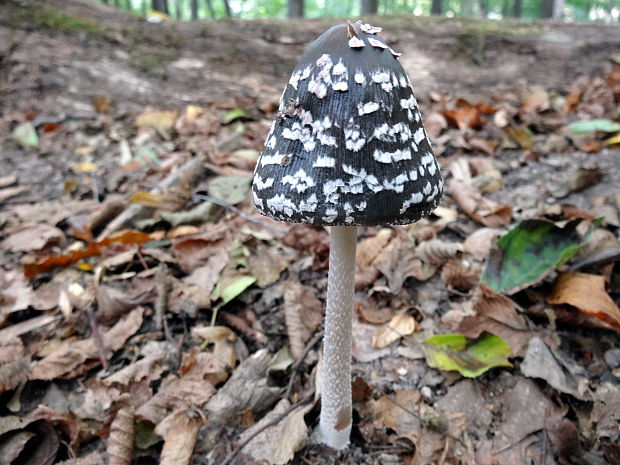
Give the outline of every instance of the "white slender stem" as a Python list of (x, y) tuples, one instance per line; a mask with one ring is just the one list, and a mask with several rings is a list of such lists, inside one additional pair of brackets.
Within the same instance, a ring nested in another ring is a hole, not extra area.
[(335, 449), (343, 449), (348, 445), (351, 430), (352, 414), (351, 380), (352, 320), (357, 226), (335, 226), (331, 228), (331, 244), (330, 249), (325, 327), (321, 381), (321, 409), (319, 431), (319, 438), (321, 442)]

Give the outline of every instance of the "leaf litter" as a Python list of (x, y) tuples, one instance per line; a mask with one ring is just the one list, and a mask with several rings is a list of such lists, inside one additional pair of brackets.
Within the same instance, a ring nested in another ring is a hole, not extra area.
[[(248, 195), (249, 179), (276, 107), (257, 97), (239, 96), (239, 101), (124, 109), (115, 100), (100, 94), (88, 118), (40, 124), (27, 113), (2, 116), (4, 143), (12, 150), (36, 151), (58, 158), (57, 192), (31, 189), (21, 171), (0, 180), (3, 268), (0, 313), (0, 456), (7, 463), (165, 463), (385, 463), (522, 464), (525, 456), (539, 463), (567, 463), (574, 456), (590, 464), (618, 462), (618, 392), (620, 328), (617, 231), (620, 200), (614, 191), (620, 130), (612, 105), (618, 102), (619, 66), (606, 63), (603, 74), (581, 77), (553, 91), (537, 83), (499, 93), (496, 88), (461, 96), (437, 88), (419, 100), (449, 187), (442, 204), (430, 218), (402, 228), (362, 228), (358, 245), (354, 334), (354, 439), (350, 450), (328, 459), (311, 434), (317, 422), (316, 391), (329, 244), (326, 230), (307, 225), (281, 225), (256, 215)], [(45, 120), (50, 108), (32, 110)]]

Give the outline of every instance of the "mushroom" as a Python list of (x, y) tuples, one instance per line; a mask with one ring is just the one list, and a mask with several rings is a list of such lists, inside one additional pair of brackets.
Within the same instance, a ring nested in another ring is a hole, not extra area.
[(424, 127), (410, 81), (398, 60), (398, 55), (377, 34), (382, 29), (368, 24), (347, 22), (330, 28), (311, 44), (294, 70), (282, 95), (277, 116), (271, 127), (255, 169), (252, 189), (254, 202), (259, 213), (281, 221), (329, 226), (331, 238), (323, 351), (319, 437), (321, 442), (335, 449), (343, 449), (348, 445), (352, 422), (351, 361), (352, 317), (357, 225), (391, 225), (412, 223), (427, 215), (438, 205), (443, 189), (443, 182)]

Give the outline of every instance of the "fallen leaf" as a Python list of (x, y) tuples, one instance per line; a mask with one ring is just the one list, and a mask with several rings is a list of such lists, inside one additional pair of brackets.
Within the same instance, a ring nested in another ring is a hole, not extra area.
[(164, 443), (160, 456), (159, 465), (185, 465), (189, 464), (192, 457), (200, 426), (206, 421), (199, 410), (189, 408), (177, 410), (170, 414), (156, 426), (155, 433), (164, 438)]
[(569, 125), (569, 131), (573, 134), (580, 134), (599, 131), (602, 132), (616, 132), (620, 131), (620, 124), (608, 119), (598, 119), (594, 120), (578, 121)]
[(458, 371), (461, 375), (471, 378), (477, 377), (494, 367), (513, 367), (508, 358), (511, 354), (509, 345), (499, 336), (488, 334), (476, 340), (470, 340), (459, 334), (443, 334), (426, 339), (424, 345), (428, 366), (448, 371)]
[(548, 303), (557, 305), (568, 304), (578, 309), (582, 312), (601, 320), (620, 332), (620, 310), (605, 290), (605, 278), (602, 276), (572, 272), (567, 272), (560, 275), (555, 282), (553, 291), (547, 298)]
[(23, 226), (19, 229), (3, 240), (1, 246), (7, 250), (15, 252), (21, 252), (48, 249), (54, 247), (61, 247), (65, 241), (65, 235), (61, 230), (48, 224), (41, 223)]
[[(470, 338), (477, 338), (485, 332), (502, 337), (510, 346), (513, 356), (519, 356), (532, 335), (518, 305), (508, 297), (492, 289), (482, 282), (472, 297), (472, 315), (466, 315), (452, 328)], [(452, 317), (450, 311), (442, 318), (444, 322)]]
[(453, 110), (448, 110), (442, 112), (446, 119), (451, 125), (460, 129), (471, 128), (482, 126), (486, 121), (480, 116), (480, 111), (475, 107), (466, 107)]
[(274, 425), (264, 430), (265, 425), (285, 413), (292, 406), (287, 399), (281, 399), (274, 408), (257, 423), (243, 432), (238, 440), (243, 441), (260, 431), (244, 448), (244, 452), (255, 460), (277, 465), (283, 465), (289, 463), (293, 458), (295, 453), (304, 447), (308, 438), (308, 429), (303, 417), (312, 409), (312, 403), (298, 408), (291, 412)]
[(37, 147), (39, 143), (39, 139), (35, 128), (32, 122), (27, 121), (19, 125), (13, 130), (12, 135), (13, 139), (20, 145), (24, 147)]
[(581, 400), (590, 400), (591, 396), (586, 391), (587, 380), (585, 376), (585, 370), (580, 367), (572, 360), (567, 359), (565, 360), (555, 351), (554, 351), (537, 336), (530, 340), (522, 363), (520, 367), (523, 375), (532, 378), (544, 379), (551, 386), (559, 391), (570, 395)]
[(378, 328), (372, 339), (372, 347), (375, 349), (382, 349), (389, 346), (400, 339), (402, 337), (412, 334), (419, 327), (413, 317), (407, 314), (398, 314), (392, 318), (390, 322), (383, 328)]
[[(205, 405), (204, 410), (210, 423), (219, 425), (224, 424), (229, 425), (233, 422), (238, 421), (246, 410), (250, 410), (255, 414), (259, 414), (270, 408), (279, 399), (283, 389), (272, 385), (267, 378), (267, 371), (272, 357), (267, 350), (262, 349), (256, 352), (241, 363), (235, 370), (230, 378)], [(252, 385), (252, 389), (247, 388)]]
[(152, 128), (162, 132), (170, 131), (174, 126), (178, 114), (177, 110), (170, 110), (166, 111), (147, 111), (143, 113), (136, 118), (135, 125), (141, 129)]
[(257, 285), (263, 288), (278, 281), (282, 272), (287, 268), (293, 258), (287, 256), (281, 248), (259, 245), (248, 259), (248, 264), (251, 275), (257, 277)]
[(110, 434), (107, 443), (106, 451), (109, 457), (109, 465), (131, 465), (133, 457), (134, 433), (134, 423), (135, 413), (133, 407), (122, 407), (116, 414), (115, 418), (110, 426)]
[(460, 208), (469, 216), (476, 221), (488, 227), (495, 228), (509, 224), (512, 218), (512, 210), (509, 206), (499, 204), (482, 196), (480, 192), (472, 186), (461, 180), (453, 178), (448, 184), (447, 193), (449, 193)]
[(31, 286), (21, 273), (11, 270), (6, 271), (0, 268), (0, 326), (2, 325), (10, 313), (27, 309), (33, 298), (33, 292)]
[(459, 253), (463, 251), (463, 247), (461, 243), (445, 241), (440, 239), (433, 239), (424, 241), (417, 246), (415, 250), (416, 256), (425, 263), (438, 266), (446, 263), (450, 260), (456, 257)]
[(321, 324), (323, 317), (323, 305), (320, 300), (316, 297), (314, 290), (295, 281), (284, 281), (281, 286), (283, 291), (284, 301), (283, 305), (285, 320), (290, 347), (293, 357), (298, 358), (302, 355), (307, 342)]
[(535, 85), (530, 87), (529, 91), (523, 102), (522, 107), (521, 107), (524, 112), (531, 113), (541, 112), (549, 109), (549, 95), (545, 88), (539, 85)]
[(207, 188), (210, 195), (231, 205), (239, 204), (245, 200), (249, 191), (252, 178), (244, 176), (217, 176), (208, 181)]
[(216, 365), (222, 368), (222, 372), (211, 372), (207, 375), (207, 379), (214, 385), (217, 385), (224, 381), (228, 378), (228, 372), (234, 368), (239, 358), (235, 344), (237, 340), (237, 336), (230, 328), (223, 326), (194, 326), (191, 331), (192, 337), (202, 344), (202, 347), (208, 348), (208, 352), (203, 352), (199, 354), (194, 351), (190, 351), (184, 355), (184, 368), (181, 369), (186, 371), (189, 366), (198, 364), (197, 359), (208, 357), (209, 361), (212, 357)]
[(440, 277), (446, 284), (452, 288), (462, 292), (468, 292), (476, 286), (480, 279), (482, 268), (478, 266), (469, 266), (466, 261), (452, 260), (443, 265)]
[(592, 229), (582, 238), (577, 231), (577, 226), (581, 223), (582, 219), (576, 219), (570, 222), (563, 228), (559, 228), (549, 221), (535, 219), (524, 220), (499, 239), (497, 246), (489, 258), (481, 279), (493, 289), (510, 295), (543, 279), (554, 267), (565, 263), (576, 254), (579, 249), (588, 241)]
[[(57, 350), (35, 363), (30, 376), (30, 380), (48, 380), (60, 377), (73, 377), (100, 363), (98, 349), (93, 337), (88, 339), (63, 343)], [(135, 334), (142, 324), (144, 308), (138, 307), (108, 330), (102, 332), (102, 340), (108, 356), (122, 348), (129, 337)]]

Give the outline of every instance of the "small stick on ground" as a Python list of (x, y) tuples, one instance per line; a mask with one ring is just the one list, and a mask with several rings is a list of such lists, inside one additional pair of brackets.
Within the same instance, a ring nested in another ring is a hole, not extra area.
[(93, 311), (92, 306), (88, 305), (86, 308), (89, 324), (91, 328), (92, 334), (99, 356), (102, 365), (105, 370), (108, 370), (109, 366), (109, 363), (106, 357), (104, 344), (95, 315)]
[(235, 214), (248, 221), (259, 225), (274, 232), (275, 233), (280, 236), (286, 234), (287, 229), (279, 227), (268, 222), (252, 216), (239, 209), (233, 205), (220, 199), (210, 196), (202, 194), (195, 194), (194, 198), (212, 203), (232, 212)]
[(316, 344), (316, 343), (322, 339), (324, 332), (319, 330), (315, 335), (308, 343), (300, 356), (293, 364), (291, 368), (291, 376), (285, 392), (284, 398), (289, 398), (291, 392), (293, 387), (294, 381), (298, 373), (299, 368), (301, 364), (304, 360), (310, 351)]
[(237, 446), (232, 452), (228, 454), (224, 461), (219, 465), (229, 465), (239, 452), (257, 436), (269, 428), (277, 424), (295, 410), (311, 401), (313, 395), (308, 395), (299, 402), (290, 406), (282, 413), (264, 425), (237, 445)]

